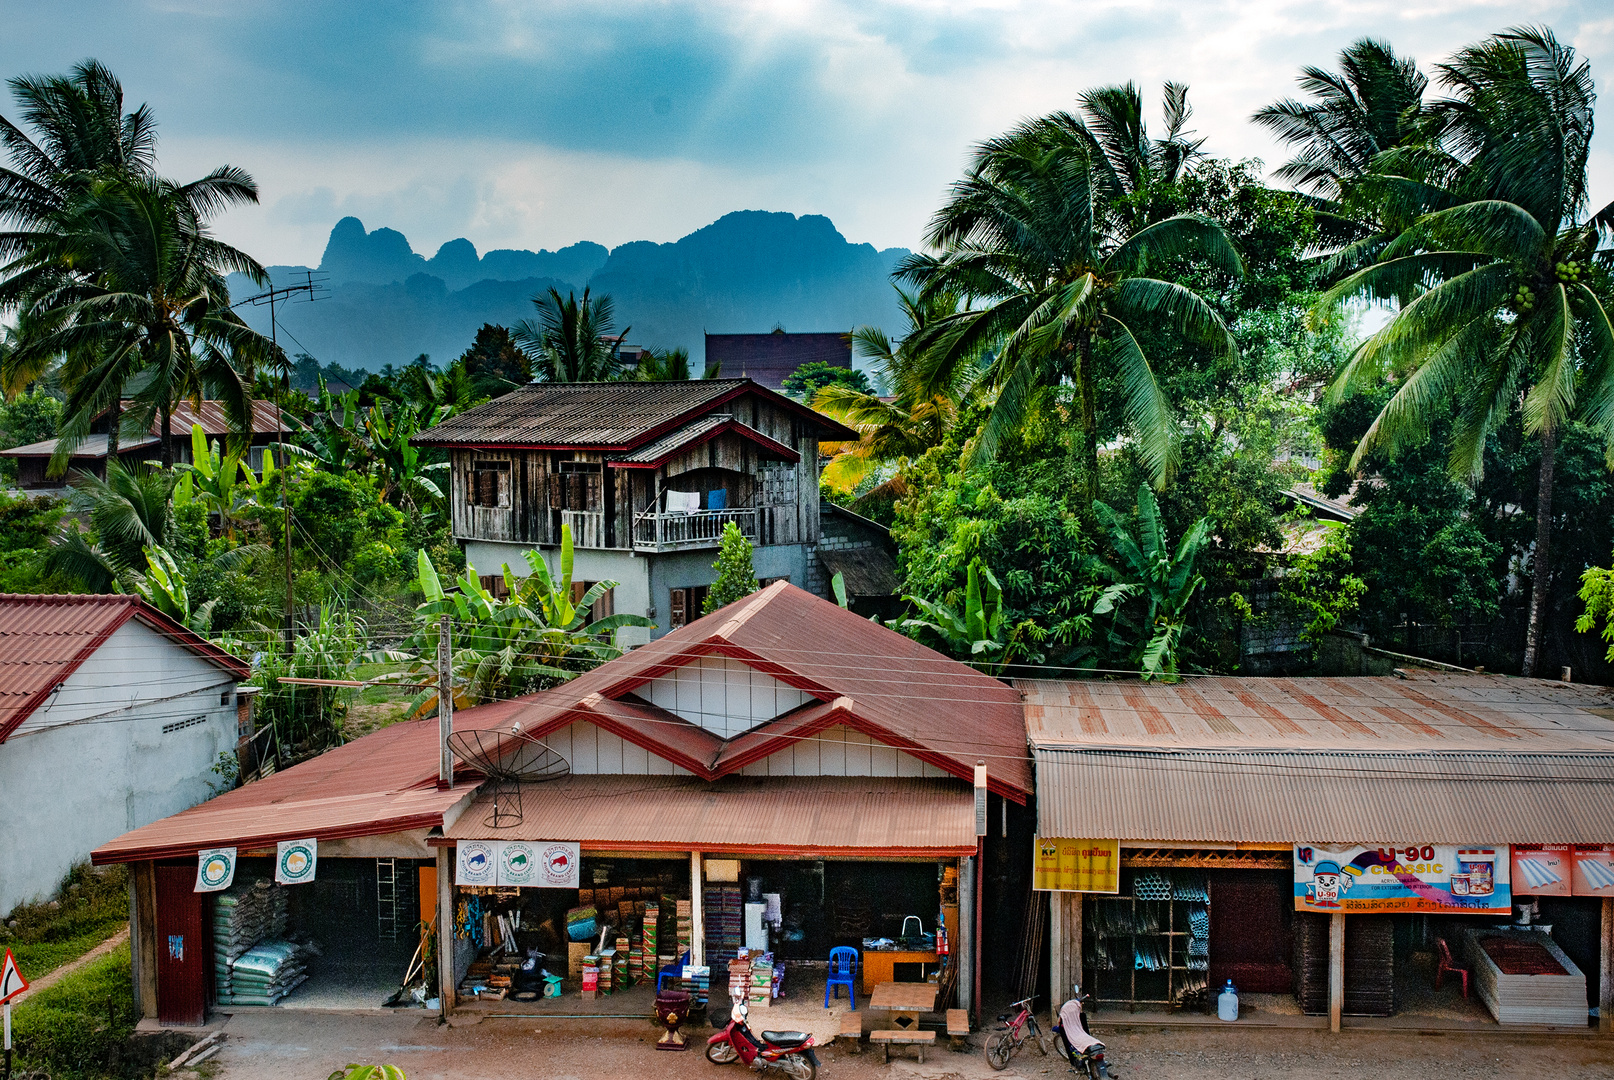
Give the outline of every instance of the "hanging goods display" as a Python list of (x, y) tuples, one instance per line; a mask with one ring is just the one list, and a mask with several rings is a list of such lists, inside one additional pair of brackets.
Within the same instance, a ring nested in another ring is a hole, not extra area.
[(201, 850), (198, 854), (198, 870), (194, 891), (199, 893), (208, 892), (219, 892), (229, 889), (233, 882), (238, 849), (232, 847)]
[(278, 844), (275, 875), (276, 882), (283, 885), (308, 883), (315, 880), (317, 867), (317, 839), (312, 838), (304, 840), (282, 841)]
[(1294, 851), (1294, 891), (1296, 910), (1332, 913), (1375, 913), (1408, 912), (1439, 913), (1512, 912), (1512, 861), (1508, 845), (1437, 845), (1391, 847), (1296, 845)]

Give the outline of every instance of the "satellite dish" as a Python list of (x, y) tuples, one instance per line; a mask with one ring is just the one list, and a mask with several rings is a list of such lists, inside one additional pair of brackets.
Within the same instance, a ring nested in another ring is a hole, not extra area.
[(509, 732), (479, 729), (455, 731), (448, 735), (448, 745), (456, 758), (486, 775), (491, 782), (492, 809), (484, 824), (497, 829), (512, 827), (522, 822), (521, 785), (566, 777), (571, 771), (569, 762), (546, 744), (520, 732), (518, 727)]

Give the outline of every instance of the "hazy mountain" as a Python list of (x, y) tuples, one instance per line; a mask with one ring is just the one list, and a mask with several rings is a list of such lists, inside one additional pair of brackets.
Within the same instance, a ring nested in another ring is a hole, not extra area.
[[(284, 346), (350, 367), (370, 368), (403, 363), (424, 352), (443, 364), (465, 351), (483, 322), (507, 324), (533, 316), (532, 297), (551, 287), (608, 294), (615, 299), (619, 327), (630, 326), (630, 342), (658, 347), (685, 346), (698, 364), (704, 353), (703, 332), (762, 332), (780, 325), (792, 331), (848, 330), (865, 322), (898, 331), (898, 311), (889, 282), (890, 268), (908, 251), (849, 243), (824, 216), (747, 211), (733, 213), (673, 243), (632, 242), (610, 250), (586, 241), (556, 251), (494, 250), (480, 256), (466, 238), (446, 242), (430, 260), (413, 251), (403, 233), (383, 227), (368, 232), (357, 218), (343, 218), (333, 229), (318, 269), (328, 274), (329, 296), (311, 304), (298, 299), (278, 307)], [(276, 285), (298, 279), (307, 267), (270, 267)], [(267, 308), (242, 307), (248, 322), (268, 332)], [(233, 278), (231, 291), (238, 299), (256, 291), (245, 279)]]

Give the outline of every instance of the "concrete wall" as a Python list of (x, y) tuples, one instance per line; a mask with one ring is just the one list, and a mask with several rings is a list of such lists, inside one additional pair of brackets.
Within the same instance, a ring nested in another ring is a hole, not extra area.
[(117, 631), (55, 694), (0, 746), (0, 791), (5, 795), (5, 820), (0, 848), (0, 912), (9, 912), (16, 904), (47, 897), (74, 863), (85, 859), (94, 848), (130, 830), (188, 808), (210, 797), (211, 768), (221, 753), (233, 751), (238, 740), (234, 677), (132, 619)]
[[(716, 579), (717, 548), (703, 550), (660, 554), (646, 559), (650, 573), (650, 596), (655, 609), (648, 614), (659, 624), (652, 635), (658, 637), (670, 631), (670, 589), (712, 584)], [(787, 578), (792, 584), (805, 588), (809, 573), (808, 556), (812, 549), (810, 545), (775, 545), (754, 548), (753, 565), (757, 578)]]

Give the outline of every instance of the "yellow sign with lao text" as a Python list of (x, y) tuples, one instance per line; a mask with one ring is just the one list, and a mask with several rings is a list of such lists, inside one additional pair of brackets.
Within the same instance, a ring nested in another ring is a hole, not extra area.
[(1034, 841), (1033, 888), (1037, 890), (1107, 893), (1119, 893), (1120, 864), (1118, 840), (1055, 838), (1036, 837)]

